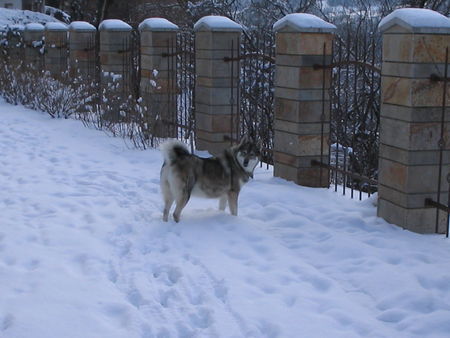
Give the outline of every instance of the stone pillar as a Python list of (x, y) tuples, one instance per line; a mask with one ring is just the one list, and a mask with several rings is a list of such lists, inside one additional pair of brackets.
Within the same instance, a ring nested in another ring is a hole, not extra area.
[(116, 19), (103, 20), (99, 27), (100, 35), (100, 52), (101, 74), (101, 80), (103, 88), (114, 81), (120, 83), (119, 91), (121, 91), (128, 94), (131, 65), (131, 52), (130, 48), (131, 44), (131, 35), (132, 27), (123, 21)]
[[(294, 182), (301, 185), (315, 187), (328, 187), (328, 170), (312, 166), (310, 161), (315, 160), (327, 163), (329, 150), (328, 144), (329, 134), (330, 106), (328, 90), (330, 86), (331, 68), (315, 69), (313, 65), (331, 64), (332, 48), (335, 26), (313, 15), (296, 13), (288, 15), (274, 24), (276, 35), (275, 115), (274, 136), (274, 175)], [(322, 137), (322, 120), (324, 128)]]
[(215, 16), (208, 16), (199, 20), (194, 27), (196, 34), (196, 73), (197, 71), (195, 102), (196, 130), (196, 147), (200, 150), (207, 150), (213, 154), (218, 154), (230, 145), (230, 138), (238, 138), (238, 87), (239, 61), (224, 62), (224, 57), (239, 57), (239, 46), (242, 29), (240, 25), (225, 17)]
[[(176, 122), (176, 95), (177, 91), (176, 78), (176, 55), (168, 55), (176, 52), (178, 26), (163, 18), (150, 18), (143, 21), (139, 26), (141, 45), (141, 74), (140, 91), (145, 104), (149, 109), (151, 114), (149, 123), (152, 127), (152, 131), (153, 135), (161, 137), (176, 137), (177, 128), (175, 124)], [(155, 116), (160, 116), (157, 120)]]
[(9, 62), (14, 63), (22, 62), (24, 59), (24, 32), (25, 26), (21, 25), (12, 25), (9, 30), (7, 35), (8, 45), (8, 50)]
[(46, 71), (49, 71), (51, 75), (57, 77), (61, 77), (63, 73), (67, 70), (68, 48), (67, 44), (68, 26), (62, 23), (50, 22), (45, 25), (45, 67)]
[(25, 64), (33, 68), (41, 70), (43, 65), (44, 41), (43, 39), (44, 35), (44, 26), (40, 24), (36, 23), (30, 23), (25, 26), (24, 34), (25, 52)]
[[(445, 48), (450, 46), (450, 19), (430, 10), (418, 9), (398, 9), (380, 21), (379, 29), (383, 34), (382, 93), (379, 171), (378, 215), (389, 222), (419, 233), (435, 233), (435, 224), (436, 208), (424, 209), (424, 198), (431, 198), (436, 200), (437, 192), (439, 161), (439, 148), (438, 143), (441, 137), (441, 120), (443, 97), (443, 83), (429, 80), (432, 73), (444, 77)], [(450, 100), (450, 85), (446, 94), (447, 109), (445, 118), (444, 153), (441, 201), (447, 201), (448, 187), (446, 177), (450, 163), (450, 112), (448, 108)], [(447, 218), (441, 212), (442, 218), (439, 222), (439, 232), (445, 232)]]
[(96, 53), (97, 51), (96, 46), (97, 42), (96, 39), (97, 31), (95, 27), (87, 22), (76, 21), (69, 24), (69, 70), (71, 77), (82, 76), (94, 79), (96, 74)]

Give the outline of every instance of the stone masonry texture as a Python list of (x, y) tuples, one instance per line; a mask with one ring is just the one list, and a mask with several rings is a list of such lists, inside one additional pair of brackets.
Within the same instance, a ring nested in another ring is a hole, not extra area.
[[(383, 31), (383, 49), (380, 148), (379, 169), (378, 215), (388, 221), (409, 230), (421, 233), (435, 233), (436, 208), (425, 208), (425, 198), (437, 199), (438, 186), (441, 131), (443, 126), (442, 144), (441, 203), (446, 203), (449, 189), (447, 180), (450, 164), (450, 112), (448, 108), (450, 100), (450, 85), (445, 93), (443, 81), (432, 81), (429, 77), (433, 74), (442, 76), (444, 72), (446, 46), (450, 48), (450, 28), (446, 34), (442, 29), (436, 32), (416, 33), (414, 29), (398, 21)], [(446, 228), (447, 215), (442, 211), (438, 220), (438, 232), (443, 233)], [(446, 111), (443, 125), (441, 124), (443, 99), (446, 95)]]

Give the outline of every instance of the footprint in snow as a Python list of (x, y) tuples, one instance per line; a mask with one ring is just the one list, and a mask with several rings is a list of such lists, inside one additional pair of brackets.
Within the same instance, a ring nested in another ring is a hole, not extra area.
[(216, 297), (224, 303), (225, 303), (227, 299), (228, 289), (225, 285), (224, 281), (218, 281), (214, 286), (214, 293)]
[(175, 290), (167, 290), (169, 291), (160, 290), (159, 293), (159, 303), (160, 303), (162, 307), (167, 308), (171, 307), (173, 301), (177, 301), (180, 298), (178, 294)]
[(165, 328), (160, 328), (156, 336), (158, 338), (170, 338), (171, 336), (169, 330)]
[(202, 304), (204, 303), (205, 295), (202, 291), (198, 291), (197, 288), (194, 288), (188, 295), (189, 300), (191, 305), (197, 306)]
[(422, 275), (420, 275), (416, 277), (419, 283), (424, 289), (429, 290), (433, 290), (442, 291), (446, 292), (450, 290), (450, 275), (445, 275), (437, 277)]
[(260, 332), (259, 337), (262, 337), (275, 338), (280, 336), (280, 330), (278, 326), (265, 320), (261, 320), (258, 325), (258, 329)]
[(295, 274), (296, 274), (300, 281), (309, 283), (310, 284), (316, 289), (319, 291), (323, 292), (328, 291), (331, 287), (332, 285), (330, 281), (319, 276), (314, 275), (308, 272), (304, 271), (299, 267), (295, 266), (293, 266), (289, 269)]
[(393, 309), (392, 310), (388, 310), (383, 312), (383, 313), (376, 317), (379, 320), (384, 322), (393, 323), (397, 323), (401, 321), (407, 316), (407, 312), (401, 310)]
[(161, 279), (167, 286), (172, 286), (177, 283), (180, 278), (182, 277), (182, 273), (181, 272), (178, 268), (170, 266), (162, 266), (154, 268), (153, 275), (153, 277), (159, 280)]
[(139, 308), (143, 305), (147, 304), (148, 303), (143, 297), (141, 293), (136, 289), (131, 289), (127, 294), (127, 298), (128, 300), (134, 307)]
[[(8, 313), (1, 319), (1, 326), (0, 327), (1, 331), (5, 331), (7, 330), (13, 325), (15, 318), (13, 315)], [(1, 315), (0, 317), (1, 318)]]
[(109, 280), (113, 283), (117, 283), (119, 275), (118, 275), (117, 271), (114, 267), (112, 263), (110, 263), (107, 275)]
[(125, 305), (119, 304), (108, 304), (104, 306), (104, 313), (108, 316), (113, 318), (120, 323), (120, 325), (124, 327), (128, 327), (130, 324), (131, 320), (131, 316), (129, 310)]
[(296, 304), (297, 300), (297, 297), (293, 295), (289, 295), (284, 298), (284, 303), (285, 303), (287, 307), (292, 307)]
[(16, 263), (17, 262), (16, 258), (12, 257), (13, 256), (8, 256), (3, 259), (4, 263), (9, 266), (14, 266)]
[(211, 309), (205, 308), (200, 308), (197, 312), (189, 315), (190, 320), (192, 325), (198, 328), (205, 329), (211, 326), (211, 325), (214, 321), (213, 316), (213, 312)]
[(40, 261), (37, 259), (32, 259), (32, 260), (28, 262), (25, 264), (25, 268), (30, 271), (36, 270), (39, 266), (40, 265)]
[(152, 329), (149, 325), (145, 324), (144, 323), (141, 327), (141, 338), (153, 338), (156, 336), (153, 333)]

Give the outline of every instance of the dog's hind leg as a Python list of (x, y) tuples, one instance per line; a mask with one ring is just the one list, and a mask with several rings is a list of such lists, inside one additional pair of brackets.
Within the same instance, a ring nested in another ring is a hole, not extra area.
[(166, 222), (168, 221), (168, 216), (172, 205), (174, 201), (173, 197), (171, 194), (170, 197), (165, 197), (164, 200), (165, 204), (163, 212), (163, 221)]
[(174, 186), (178, 186), (179, 188), (171, 192), (175, 195), (176, 207), (173, 216), (175, 221), (179, 223), (181, 213), (183, 209), (189, 201), (195, 182), (194, 177), (189, 175), (186, 175), (181, 177), (177, 177), (177, 184), (174, 184)]
[(176, 206), (175, 210), (173, 214), (174, 220), (178, 223), (180, 219), (181, 212), (186, 205), (189, 200), (190, 197), (189, 194), (183, 193), (185, 194), (181, 194), (176, 200)]
[(231, 214), (235, 216), (237, 216), (238, 208), (238, 195), (239, 193), (235, 191), (232, 191), (228, 192), (228, 202)]
[(220, 197), (219, 202), (219, 210), (224, 211), (226, 209), (227, 203), (227, 197), (226, 195), (222, 195), (224, 196)]
[(161, 188), (163, 196), (164, 202), (163, 219), (164, 223), (168, 221), (168, 216), (172, 205), (174, 201), (174, 198), (169, 185), (168, 181), (166, 180), (161, 184)]

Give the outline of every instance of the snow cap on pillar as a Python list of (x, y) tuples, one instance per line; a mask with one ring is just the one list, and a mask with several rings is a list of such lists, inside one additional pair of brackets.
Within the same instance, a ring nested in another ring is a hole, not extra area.
[(404, 8), (402, 9), (397, 9), (385, 17), (381, 20), (378, 27), (381, 32), (385, 31), (396, 26), (411, 32), (411, 33), (434, 34), (450, 34), (450, 19), (439, 13), (428, 9), (414, 8)]
[(243, 32), (243, 27), (239, 24), (228, 18), (223, 16), (206, 16), (197, 21), (197, 22), (194, 26), (194, 31), (215, 31), (236, 32)]
[(59, 22), (49, 22), (45, 24), (45, 30), (48, 31), (66, 31), (68, 30), (68, 26), (66, 24)]
[(175, 24), (164, 18), (158, 18), (154, 17), (156, 18), (150, 18), (146, 19), (139, 24), (139, 31), (178, 31), (179, 27)]
[(44, 26), (42, 24), (36, 23), (29, 23), (25, 25), (25, 31), (44, 31)]
[(121, 20), (117, 19), (108, 19), (101, 22), (99, 28), (100, 31), (104, 30), (113, 31), (131, 31), (132, 27), (128, 24)]
[(322, 33), (332, 33), (336, 30), (336, 26), (332, 24), (327, 22), (320, 18), (314, 15), (305, 13), (292, 13), (294, 14), (289, 14), (284, 17), (276, 22), (273, 26), (273, 30), (276, 32), (293, 32), (291, 33), (299, 32)]
[(91, 24), (87, 22), (83, 21), (75, 21), (71, 23), (70, 22), (69, 29), (71, 31), (88, 31), (86, 32), (92, 31), (96, 31), (96, 27)]

